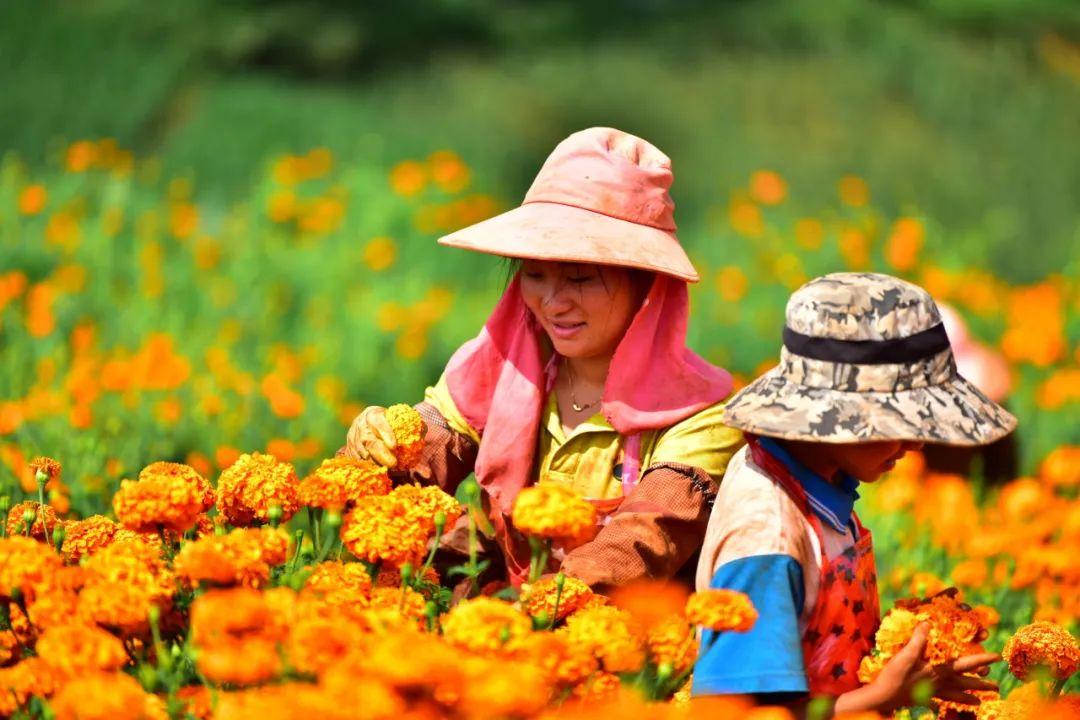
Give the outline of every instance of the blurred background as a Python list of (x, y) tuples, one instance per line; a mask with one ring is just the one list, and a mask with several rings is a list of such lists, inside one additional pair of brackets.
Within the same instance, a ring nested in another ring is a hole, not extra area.
[(118, 482), (154, 459), (181, 460), (211, 475), (245, 450), (268, 450), (305, 470), (339, 446), (349, 421), (365, 403), (416, 402), (458, 345), (476, 333), (505, 285), (506, 270), (497, 260), (435, 246), (436, 236), (517, 205), (546, 154), (568, 133), (593, 125), (612, 125), (647, 138), (673, 157), (679, 234), (703, 274), (693, 293), (692, 346), (748, 381), (776, 357), (787, 294), (814, 274), (843, 269), (875, 269), (912, 279), (957, 308), (973, 341), (1006, 364), (1005, 402), (1021, 419), (1017, 473), (1034, 473), (1052, 452), (1080, 441), (1080, 5), (1062, 0), (727, 0), (639, 0), (624, 2), (425, 0), (397, 4), (324, 0), (5, 1), (0, 6), (0, 482), (18, 496), (30, 456), (47, 453), (63, 461), (68, 484), (61, 495), (83, 513), (103, 510)]

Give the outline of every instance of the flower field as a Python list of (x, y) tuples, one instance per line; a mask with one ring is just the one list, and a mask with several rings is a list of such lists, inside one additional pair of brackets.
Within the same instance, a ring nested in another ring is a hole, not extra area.
[[(485, 194), (465, 159), (444, 149), (385, 168), (343, 161), (322, 149), (273, 159), (242, 201), (229, 206), (202, 199), (193, 179), (162, 177), (159, 166), (107, 140), (85, 140), (52, 152), (47, 170), (31, 171), (10, 155), (0, 163), (0, 498), (5, 522), (0, 561), (0, 715), (89, 717), (398, 717), (531, 717), (542, 713), (784, 718), (782, 710), (751, 710), (741, 704), (641, 703), (668, 698), (684, 685), (696, 648), (693, 625), (738, 632), (754, 615), (738, 598), (632, 588), (606, 601), (568, 578), (539, 578), (519, 599), (474, 598), (451, 607), (451, 591), (478, 574), (476, 557), (439, 577), (427, 544), (476, 502), (469, 483), (456, 499), (429, 488), (392, 487), (384, 470), (332, 457), (363, 403), (416, 402), (456, 346), (475, 333), (505, 284), (505, 269), (490, 259), (433, 247), (435, 236), (494, 214), (519, 200)], [(1002, 352), (1014, 386), (1006, 405), (1019, 417), (1020, 477), (1002, 486), (929, 470), (915, 454), (863, 495), (862, 514), (874, 534), (886, 609), (899, 598), (932, 598), (894, 609), (892, 647), (881, 639), (866, 672), (891, 652), (920, 612), (940, 625), (940, 652), (953, 654), (975, 641), (1008, 654), (1017, 679), (1002, 662), (993, 673), (1015, 705), (1040, 702), (1032, 687), (1063, 685), (1067, 699), (1040, 713), (1067, 717), (1077, 691), (1075, 646), (1058, 632), (1080, 630), (1080, 267), (1019, 287), (980, 269), (979, 258), (915, 208), (895, 217), (874, 206), (872, 188), (856, 175), (837, 178), (834, 202), (807, 208), (781, 175), (763, 169), (727, 191), (704, 216), (680, 218), (680, 233), (704, 279), (695, 289), (691, 345), (747, 382), (776, 355), (786, 295), (812, 275), (843, 268), (883, 270), (914, 280), (963, 313), (974, 337)], [(569, 498), (536, 500), (537, 515), (560, 517)], [(1017, 716), (1008, 702), (990, 698), (980, 718)], [(532, 534), (547, 539), (566, 531), (537, 521)], [(1049, 664), (1053, 679), (1028, 668)]]

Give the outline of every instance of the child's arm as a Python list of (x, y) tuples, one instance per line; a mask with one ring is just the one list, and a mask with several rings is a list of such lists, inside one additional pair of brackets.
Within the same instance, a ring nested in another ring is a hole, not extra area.
[(916, 628), (910, 641), (886, 664), (881, 673), (873, 682), (840, 696), (837, 700), (834, 709), (835, 713), (870, 711), (889, 713), (900, 707), (912, 705), (916, 686), (929, 680), (933, 686), (933, 697), (943, 700), (978, 706), (979, 700), (967, 691), (976, 690), (997, 690), (996, 684), (985, 680), (969, 677), (965, 673), (985, 674), (990, 664), (1000, 659), (998, 655), (991, 653), (974, 654), (960, 658), (949, 665), (934, 667), (923, 659), (929, 628), (925, 622)]

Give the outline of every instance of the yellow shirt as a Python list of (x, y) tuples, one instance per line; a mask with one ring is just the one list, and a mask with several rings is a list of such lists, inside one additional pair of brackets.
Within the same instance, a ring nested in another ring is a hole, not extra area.
[[(595, 414), (567, 434), (562, 425), (555, 396), (551, 392), (542, 414), (534, 474), (542, 482), (557, 482), (568, 486), (583, 497), (603, 499), (622, 496), (621, 479), (616, 468), (622, 461), (620, 435), (600, 413)], [(743, 443), (742, 432), (722, 424), (723, 403), (717, 403), (668, 428), (642, 433), (640, 461), (642, 471), (655, 464), (665, 462), (680, 463), (704, 469), (719, 484), (731, 458)], [(479, 442), (481, 437), (466, 421), (454, 404), (444, 374), (435, 386), (426, 389), (424, 401), (438, 409), (452, 429)]]

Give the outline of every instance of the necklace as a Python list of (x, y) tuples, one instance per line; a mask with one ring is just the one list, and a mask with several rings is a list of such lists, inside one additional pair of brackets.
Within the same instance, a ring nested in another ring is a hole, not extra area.
[(590, 403), (584, 404), (579, 404), (576, 399), (574, 388), (573, 372), (569, 363), (566, 364), (571, 400), (571, 407), (576, 412), (581, 412), (598, 404), (601, 398), (599, 398)]

